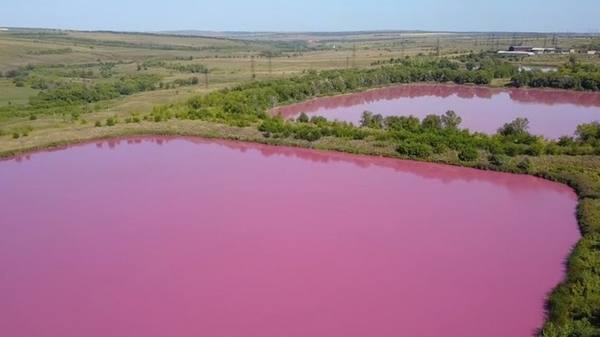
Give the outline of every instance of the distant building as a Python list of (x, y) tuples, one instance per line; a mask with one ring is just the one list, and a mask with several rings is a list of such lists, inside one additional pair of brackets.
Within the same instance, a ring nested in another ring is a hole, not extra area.
[(529, 56), (545, 54), (571, 54), (575, 52), (575, 50), (569, 49), (564, 49), (556, 47), (548, 47), (550, 48), (542, 47), (518, 46), (510, 46), (507, 51), (501, 51), (497, 54), (506, 55), (514, 55)]
[(534, 47), (524, 46), (510, 46), (508, 50), (508, 51), (513, 52), (533, 52)]
[(595, 50), (590, 50), (586, 53), (589, 55), (593, 55), (600, 54), (600, 52)]
[(530, 50), (536, 54), (554, 54), (560, 51), (556, 48), (545, 48), (535, 47)]
[(498, 51), (498, 55), (507, 56), (535, 56), (536, 54), (532, 52), (524, 51)]

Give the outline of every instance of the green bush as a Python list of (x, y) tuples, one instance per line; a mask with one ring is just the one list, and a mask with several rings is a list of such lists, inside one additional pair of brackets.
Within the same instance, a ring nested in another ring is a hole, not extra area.
[(584, 234), (593, 233), (600, 233), (600, 199), (584, 199), (580, 201), (578, 209), (578, 215), (580, 222), (581, 227)]
[(521, 171), (527, 173), (532, 171), (533, 165), (531, 161), (528, 157), (524, 157), (524, 158), (520, 160), (517, 164), (517, 168)]
[(396, 150), (400, 155), (412, 157), (417, 158), (428, 158), (433, 154), (433, 150), (431, 146), (426, 144), (414, 143), (401, 143), (397, 146)]
[(301, 139), (309, 141), (314, 141), (318, 140), (322, 137), (322, 133), (320, 129), (318, 127), (314, 127), (303, 125), (299, 127), (297, 127), (294, 131), (294, 137), (298, 139)]
[(154, 90), (160, 78), (156, 75), (140, 74), (124, 76), (118, 80), (113, 82), (100, 83), (93, 85), (87, 85), (83, 83), (73, 82), (64, 82), (53, 88), (39, 92), (38, 94), (30, 99), (30, 104), (36, 106), (67, 105), (96, 102), (116, 98), (123, 95), (129, 95), (139, 92)]
[(477, 160), (479, 156), (479, 154), (477, 150), (473, 147), (464, 147), (458, 154), (458, 158), (462, 161), (468, 162)]
[(501, 168), (508, 164), (508, 163), (510, 159), (508, 156), (501, 154), (490, 154), (488, 158), (489, 163), (492, 167), (497, 168)]
[(580, 241), (570, 257), (568, 263), (569, 273), (566, 280), (556, 288), (550, 297), (548, 304), (550, 315), (549, 320), (542, 331), (541, 336), (546, 337), (563, 336), (567, 337), (576, 336), (596, 337), (600, 335), (600, 233), (594, 232), (586, 236)]
[(297, 122), (302, 123), (308, 123), (310, 120), (307, 114), (303, 112), (302, 112), (296, 120)]
[(105, 125), (109, 127), (113, 126), (117, 124), (117, 119), (115, 117), (111, 117), (107, 119)]

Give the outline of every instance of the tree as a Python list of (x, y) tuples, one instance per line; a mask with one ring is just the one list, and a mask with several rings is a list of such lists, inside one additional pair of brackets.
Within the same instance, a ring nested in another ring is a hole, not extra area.
[(428, 115), (422, 120), (421, 125), (423, 129), (434, 130), (438, 130), (442, 129), (442, 125), (443, 125), (441, 117), (436, 115)]
[(387, 116), (384, 120), (385, 128), (391, 130), (407, 130), (413, 132), (418, 131), (420, 127), (420, 121), (417, 117), (411, 116), (406, 117), (404, 116)]
[(592, 142), (600, 139), (600, 122), (591, 122), (593, 123), (583, 124), (578, 126), (575, 133), (578, 139), (583, 142)]
[(458, 128), (462, 122), (462, 118), (456, 114), (457, 113), (452, 110), (448, 110), (442, 117), (441, 115), (441, 121), (444, 128), (449, 129), (458, 129)]
[(513, 136), (528, 135), (529, 124), (529, 120), (526, 118), (517, 118), (511, 122), (506, 124), (498, 130), (498, 134), (505, 136)]
[(307, 114), (303, 112), (297, 117), (296, 121), (302, 123), (307, 123), (309, 122), (309, 118)]
[(382, 115), (378, 114), (372, 114), (374, 113), (368, 111), (364, 111), (362, 115), (360, 123), (361, 127), (375, 128), (379, 129), (383, 127), (383, 124), (384, 120)]

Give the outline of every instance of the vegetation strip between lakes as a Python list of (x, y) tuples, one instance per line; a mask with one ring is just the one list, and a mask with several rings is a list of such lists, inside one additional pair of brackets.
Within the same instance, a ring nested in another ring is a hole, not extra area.
[[(495, 135), (474, 133), (460, 127), (461, 118), (452, 110), (441, 116), (431, 115), (421, 120), (414, 117), (393, 116), (387, 117), (365, 112), (359, 127), (346, 122), (330, 121), (322, 117), (303, 114), (296, 120), (286, 120), (279, 116), (272, 116), (267, 112), (275, 106), (307, 100), (311, 98), (353, 92), (384, 85), (427, 81), (487, 84), (493, 75), (493, 68), (505, 66), (491, 64), (488, 72), (481, 64), (472, 67), (477, 71), (460, 69), (447, 59), (419, 60), (404, 59), (376, 68), (360, 70), (353, 69), (316, 72), (311, 70), (300, 76), (288, 79), (253, 82), (191, 98), (185, 102), (153, 107), (152, 113), (132, 115), (124, 120), (110, 118), (85, 132), (66, 132), (57, 139), (49, 141), (31, 136), (19, 141), (18, 147), (0, 152), (0, 157), (11, 157), (27, 151), (93, 139), (132, 135), (178, 135), (233, 139), (277, 145), (285, 145), (435, 162), (491, 170), (534, 175), (567, 184), (575, 189), (580, 199), (578, 218), (583, 236), (569, 257), (567, 278), (551, 294), (547, 302), (548, 318), (539, 335), (544, 337), (577, 336), (600, 337), (600, 123), (592, 123), (579, 126), (575, 135), (552, 140), (529, 134), (527, 119), (518, 119), (501, 127)], [(563, 79), (573, 77), (571, 73), (558, 73)], [(597, 78), (598, 71), (594, 69), (589, 77)], [(567, 67), (579, 67), (576, 63)]]

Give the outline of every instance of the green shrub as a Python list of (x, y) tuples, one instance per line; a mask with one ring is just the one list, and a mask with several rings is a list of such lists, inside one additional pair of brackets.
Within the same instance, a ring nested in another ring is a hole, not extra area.
[(308, 123), (310, 120), (307, 114), (303, 112), (302, 112), (296, 120), (297, 122), (302, 123)]
[(314, 127), (303, 125), (294, 130), (294, 137), (297, 139), (301, 139), (309, 141), (314, 141), (318, 140), (322, 137), (322, 133), (320, 129), (318, 127)]
[(575, 336), (596, 337), (600, 335), (600, 233), (595, 232), (587, 235), (579, 242), (569, 259), (568, 263), (569, 273), (566, 281), (561, 284), (553, 291), (548, 302), (549, 314), (549, 321), (542, 330), (541, 337), (568, 337)]
[(593, 123), (583, 124), (579, 125), (576, 130), (577, 139), (585, 143), (591, 143), (595, 142), (600, 139), (600, 122), (591, 122)]
[(433, 150), (431, 146), (426, 144), (416, 143), (400, 143), (396, 149), (398, 153), (404, 156), (419, 158), (428, 158), (433, 154)]
[(111, 117), (107, 119), (105, 125), (109, 127), (113, 126), (117, 124), (117, 120), (116, 117)]
[(460, 150), (458, 154), (458, 158), (462, 161), (468, 162), (477, 160), (479, 156), (478, 150), (473, 147), (466, 147), (461, 150)]
[(502, 154), (492, 154), (488, 156), (488, 160), (490, 165), (495, 168), (501, 168), (505, 166), (509, 161), (511, 159), (507, 156)]
[(580, 201), (578, 209), (578, 215), (582, 229), (583, 234), (594, 233), (600, 233), (600, 199), (584, 199)]
[(260, 132), (280, 133), (284, 131), (285, 127), (284, 121), (282, 118), (278, 117), (273, 117), (275, 118), (268, 118), (262, 121), (258, 128)]
[(517, 164), (517, 168), (522, 172), (528, 173), (529, 171), (530, 173), (533, 167), (531, 160), (527, 157), (522, 158)]
[(530, 156), (538, 156), (544, 153), (545, 149), (543, 144), (539, 142), (537, 142), (528, 146), (527, 151), (526, 149), (526, 154)]

